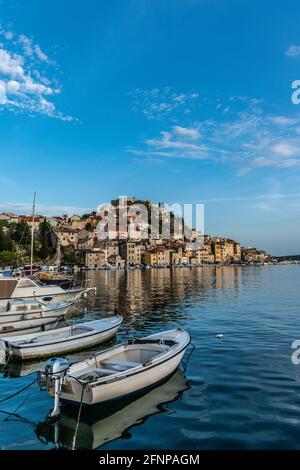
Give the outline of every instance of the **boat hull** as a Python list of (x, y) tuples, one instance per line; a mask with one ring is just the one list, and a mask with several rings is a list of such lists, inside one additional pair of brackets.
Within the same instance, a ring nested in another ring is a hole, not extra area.
[(46, 345), (37, 344), (36, 347), (22, 348), (11, 347), (11, 352), (14, 358), (18, 360), (27, 361), (44, 357), (48, 357), (59, 354), (65, 354), (84, 349), (90, 348), (97, 345), (105, 342), (109, 340), (115, 336), (120, 325), (119, 323), (118, 325), (112, 328), (107, 331), (102, 332), (98, 332), (92, 335), (85, 338), (81, 338), (79, 343), (78, 339), (64, 341), (59, 344), (44, 344)]
[(94, 291), (96, 289), (74, 289), (71, 291), (56, 293), (52, 293), (41, 295), (28, 295), (21, 297), (17, 296), (0, 300), (0, 309), (6, 308), (8, 302), (12, 300), (21, 300), (25, 298), (29, 300), (36, 300), (42, 302), (50, 302), (71, 301), (75, 301), (80, 299), (84, 295), (85, 295), (92, 290)]
[[(182, 330), (171, 330), (160, 334), (156, 334), (142, 339), (142, 343), (131, 343), (117, 346), (109, 350), (96, 354), (88, 360), (83, 363), (76, 363), (71, 366), (62, 387), (60, 394), (60, 399), (64, 402), (74, 404), (93, 405), (98, 403), (102, 403), (124, 397), (138, 392), (159, 383), (174, 372), (178, 367), (183, 356), (190, 342), (190, 337), (188, 333)], [(142, 363), (140, 366), (127, 369), (122, 372), (111, 374), (108, 370), (108, 375), (94, 380), (93, 367), (100, 367), (99, 371), (103, 371), (106, 369), (101, 369), (101, 364), (105, 364), (105, 360), (109, 361), (109, 357), (122, 357), (123, 353), (129, 360), (136, 354), (136, 359), (140, 353)], [(161, 344), (163, 340), (170, 341), (175, 340), (175, 344), (169, 349), (162, 349), (163, 353), (159, 355), (157, 360), (153, 355), (153, 360), (146, 359), (147, 355), (154, 351), (147, 349), (147, 342), (156, 341), (156, 344)], [(48, 380), (47, 385), (48, 393), (54, 397), (54, 383)], [(80, 371), (83, 371), (83, 381), (78, 380)], [(146, 344), (144, 348), (134, 344)], [(92, 366), (93, 362), (97, 364)]]
[(68, 304), (62, 307), (55, 308), (46, 310), (47, 309), (40, 309), (32, 312), (26, 311), (22, 313), (12, 312), (0, 312), (0, 326), (8, 323), (12, 323), (22, 321), (26, 321), (38, 319), (55, 318), (60, 317), (66, 315), (69, 309), (73, 303), (69, 302)]
[(0, 325), (0, 338), (3, 336), (7, 337), (8, 336), (12, 336), (19, 335), (27, 333), (33, 333), (43, 331), (48, 328), (53, 327), (62, 317), (51, 317), (49, 318), (44, 318), (31, 320), (19, 321), (8, 323), (4, 325)]
[(82, 388), (78, 382), (74, 381), (71, 383), (75, 394), (69, 394), (62, 392), (60, 401), (75, 405), (82, 403), (85, 405), (92, 405), (106, 402), (127, 396), (152, 386), (158, 385), (163, 380), (172, 375), (177, 370), (185, 351), (181, 352), (164, 363), (152, 367), (151, 374), (148, 367), (143, 372), (139, 372), (135, 375), (131, 375), (127, 378), (122, 379), (108, 384), (102, 384), (99, 386), (87, 386), (84, 391), (83, 396), (81, 400)]

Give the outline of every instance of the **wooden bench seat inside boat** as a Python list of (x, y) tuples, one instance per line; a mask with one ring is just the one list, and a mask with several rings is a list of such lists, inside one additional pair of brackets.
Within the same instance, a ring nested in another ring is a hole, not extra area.
[(146, 345), (138, 345), (135, 348), (133, 344), (127, 349), (125, 349), (102, 360), (96, 359), (94, 367), (92, 366), (81, 370), (74, 374), (78, 379), (86, 381), (92, 381), (98, 379), (99, 377), (103, 377), (123, 372), (142, 365), (146, 364), (154, 358), (156, 358), (169, 348), (164, 345), (150, 344)]

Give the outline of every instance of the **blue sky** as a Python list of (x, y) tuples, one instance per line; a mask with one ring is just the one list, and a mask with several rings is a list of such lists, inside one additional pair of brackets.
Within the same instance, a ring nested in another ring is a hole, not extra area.
[(300, 78), (300, 3), (295, 0), (276, 2), (269, 0), (110, 0), (88, 0), (41, 1), (1, 0), (0, 5), (0, 137), (1, 141), (0, 210), (10, 209), (20, 213), (28, 212), (35, 189), (40, 213), (80, 212), (94, 208), (116, 196), (125, 194), (167, 202), (203, 202), (205, 206), (205, 232), (235, 237), (245, 245), (253, 245), (276, 254), (300, 253), (300, 172), (300, 107), (291, 103), (291, 82)]

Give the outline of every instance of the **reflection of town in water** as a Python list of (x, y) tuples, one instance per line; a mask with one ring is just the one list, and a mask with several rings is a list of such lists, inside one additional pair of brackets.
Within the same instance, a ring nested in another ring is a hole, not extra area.
[[(92, 280), (97, 289), (97, 294), (73, 306), (65, 320), (79, 322), (112, 316), (115, 312), (124, 316), (124, 322), (117, 334), (117, 338), (91, 349), (68, 355), (70, 364), (92, 356), (94, 352), (102, 350), (133, 337), (141, 337), (161, 331), (180, 327), (188, 330), (192, 338), (192, 342), (177, 372), (163, 384), (134, 397), (121, 399), (117, 402), (94, 407), (89, 411), (84, 409), (77, 428), (78, 408), (63, 406), (60, 420), (54, 425), (47, 422), (46, 417), (53, 404), (47, 392), (39, 392), (35, 384), (21, 396), (8, 402), (3, 411), (3, 430), (0, 443), (6, 448), (13, 442), (14, 448), (103, 448), (145, 448), (150, 441), (154, 448), (217, 448), (223, 438), (234, 446), (237, 433), (246, 447), (251, 447), (256, 424), (260, 424), (264, 412), (278, 413), (278, 403), (269, 399), (270, 388), (282, 397), (280, 404), (280, 419), (286, 423), (288, 416), (287, 403), (293, 407), (298, 393), (298, 371), (292, 363), (287, 345), (294, 332), (299, 330), (299, 318), (297, 304), (298, 267), (213, 266), (188, 268), (103, 271), (88, 271), (79, 275)], [(30, 363), (9, 362), (1, 372), (0, 378), (4, 393), (12, 393), (32, 381), (45, 362), (41, 361)], [(274, 442), (279, 442), (282, 427), (275, 427)], [(253, 417), (250, 432), (244, 430), (248, 415)], [(296, 384), (287, 391), (283, 386), (284, 379)], [(253, 400), (253, 389), (265, 400)], [(289, 323), (281, 312), (288, 308)], [(237, 419), (230, 420), (232, 412)], [(295, 432), (292, 422), (289, 427)], [(171, 426), (174, 432), (167, 432)]]
[[(109, 315), (115, 311), (124, 315), (126, 325), (127, 321), (138, 330), (143, 330), (152, 323), (158, 322), (165, 323), (187, 319), (185, 309), (186, 303), (191, 304), (196, 302), (199, 307), (209, 301), (216, 301), (219, 295), (224, 297), (224, 292), (231, 296), (237, 293), (243, 281), (243, 268), (238, 266), (223, 267), (214, 267), (163, 269), (103, 271), (90, 271), (85, 274), (87, 278), (92, 280), (98, 289), (96, 297), (91, 300), (93, 306), (100, 309), (103, 314)], [(253, 269), (256, 276), (259, 269), (246, 267), (248, 273)], [(145, 321), (150, 323), (145, 325)]]
[[(213, 267), (170, 269), (99, 271), (89, 271), (84, 274), (97, 288), (97, 295), (89, 297), (88, 302), (84, 301), (73, 306), (66, 317), (68, 321), (80, 322), (84, 320), (92, 320), (118, 313), (124, 315), (124, 323), (118, 333), (118, 340), (126, 340), (128, 335), (133, 336), (136, 330), (138, 336), (153, 333), (162, 329), (173, 328), (179, 326), (189, 329), (189, 311), (194, 308), (203, 309), (207, 303), (223, 302), (226, 296), (233, 301), (243, 282), (243, 267), (237, 267), (230, 266), (221, 268)], [(23, 363), (19, 362), (9, 362), (2, 374), (11, 378), (25, 376), (39, 370), (44, 365), (44, 359), (36, 362)], [(114, 344), (116, 340), (111, 340), (110, 342), (92, 349), (71, 354), (67, 357), (73, 363), (91, 355), (94, 351), (104, 349)], [(259, 269), (247, 267), (247, 274), (251, 269), (257, 278)]]

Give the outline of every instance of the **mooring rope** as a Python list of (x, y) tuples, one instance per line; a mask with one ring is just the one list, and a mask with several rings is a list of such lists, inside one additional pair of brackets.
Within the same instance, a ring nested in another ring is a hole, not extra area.
[(76, 442), (78, 429), (81, 415), (82, 404), (83, 402), (83, 397), (85, 386), (84, 384), (82, 387), (81, 398), (80, 405), (78, 413), (76, 426), (73, 440), (72, 445), (72, 450), (75, 450), (76, 448)]
[(191, 349), (184, 362), (182, 360), (183, 368), (182, 367), (184, 373), (185, 371), (186, 373), (187, 366), (190, 359), (196, 347), (195, 346), (193, 343), (190, 343), (191, 347)]
[(15, 397), (16, 396), (29, 388), (35, 383), (37, 382), (37, 378), (36, 376), (35, 380), (28, 384), (24, 387), (23, 387), (11, 395), (8, 396), (1, 399), (0, 402), (1, 403)]

